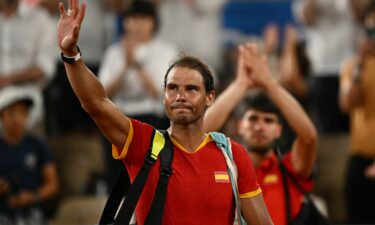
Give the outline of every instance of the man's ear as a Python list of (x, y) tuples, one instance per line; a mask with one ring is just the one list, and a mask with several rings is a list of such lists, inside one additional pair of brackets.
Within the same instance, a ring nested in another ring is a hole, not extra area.
[(210, 91), (206, 96), (206, 103), (207, 107), (211, 106), (213, 103), (215, 99), (216, 94), (214, 90)]
[(162, 103), (165, 105), (165, 96), (166, 94), (165, 89), (163, 89)]

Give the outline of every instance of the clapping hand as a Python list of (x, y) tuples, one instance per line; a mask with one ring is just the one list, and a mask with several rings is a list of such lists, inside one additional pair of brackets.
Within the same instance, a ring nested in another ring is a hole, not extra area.
[(238, 51), (237, 68), (236, 77), (235, 82), (236, 82), (241, 85), (246, 85), (247, 89), (249, 89), (253, 88), (254, 85), (251, 79), (250, 80), (251, 73), (251, 69), (248, 68), (245, 63), (245, 53), (246, 49), (245, 45), (241, 45), (238, 47)]
[(75, 55), (77, 51), (76, 46), (79, 36), (79, 31), (84, 17), (86, 5), (84, 1), (79, 7), (78, 0), (69, 0), (69, 7), (67, 11), (62, 2), (59, 3), (60, 19), (58, 25), (57, 36), (58, 40), (58, 44), (60, 48), (64, 54), (70, 56)]
[(266, 56), (259, 53), (257, 46), (254, 44), (247, 44), (244, 46), (243, 59), (246, 67), (247, 75), (251, 81), (254, 87), (267, 88), (268, 84), (272, 83), (272, 82), (276, 81), (273, 77), (270, 71), (268, 64), (267, 58)]

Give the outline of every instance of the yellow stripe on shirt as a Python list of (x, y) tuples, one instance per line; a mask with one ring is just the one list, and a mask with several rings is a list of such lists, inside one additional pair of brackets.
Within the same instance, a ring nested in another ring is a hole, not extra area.
[(172, 136), (170, 137), (173, 144), (183, 151), (187, 153), (191, 154), (195, 153), (202, 148), (208, 143), (211, 141), (212, 141), (212, 139), (210, 135), (206, 135), (206, 137), (200, 145), (192, 152), (190, 152), (184, 148), (181, 144), (176, 141), (178, 140), (175, 140)]
[(254, 191), (248, 192), (249, 193), (240, 194), (240, 198), (248, 198), (253, 197), (261, 193), (262, 193), (262, 191), (260, 187)]
[(118, 160), (122, 160), (124, 159), (126, 155), (130, 144), (133, 137), (133, 133), (134, 133), (132, 124), (131, 120), (127, 120), (129, 121), (129, 131), (124, 147), (121, 152), (122, 153), (118, 153), (120, 152), (116, 145), (112, 145), (112, 155), (114, 159)]

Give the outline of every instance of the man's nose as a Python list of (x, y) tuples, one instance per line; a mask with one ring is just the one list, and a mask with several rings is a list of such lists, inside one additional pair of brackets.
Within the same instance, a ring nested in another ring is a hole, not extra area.
[(185, 100), (185, 92), (180, 90), (177, 95), (177, 99), (178, 101), (182, 101)]
[(261, 122), (256, 122), (254, 126), (254, 128), (257, 132), (258, 131), (262, 130), (263, 127)]

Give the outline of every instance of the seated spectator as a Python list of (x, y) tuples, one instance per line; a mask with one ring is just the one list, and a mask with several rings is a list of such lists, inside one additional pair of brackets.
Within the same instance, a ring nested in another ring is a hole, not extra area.
[(1, 90), (0, 95), (0, 115), (2, 130), (2, 134), (0, 137), (0, 224), (13, 225), (40, 225), (45, 224), (40, 204), (44, 201), (56, 195), (59, 189), (56, 168), (51, 156), (49, 149), (43, 141), (36, 137), (28, 134), (27, 127), (30, 111), (35, 109), (35, 98), (31, 89), (10, 86)]

